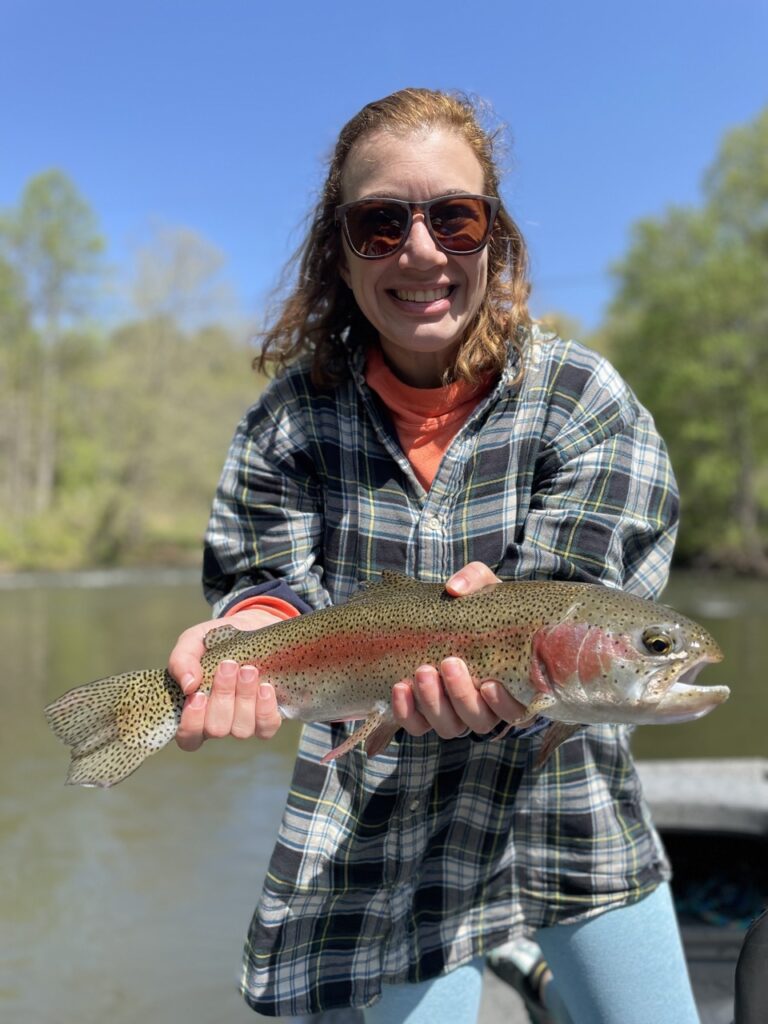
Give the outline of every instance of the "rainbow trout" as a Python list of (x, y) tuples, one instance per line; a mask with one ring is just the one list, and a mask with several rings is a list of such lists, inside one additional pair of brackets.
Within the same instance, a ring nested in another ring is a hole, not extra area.
[[(392, 685), (425, 664), (439, 664), (444, 657), (457, 656), (465, 660), (478, 687), (485, 680), (498, 680), (527, 710), (517, 726), (543, 715), (554, 723), (546, 732), (538, 763), (580, 725), (595, 723), (655, 723), (688, 721), (704, 715), (729, 697), (728, 687), (692, 685), (703, 664), (722, 660), (719, 646), (702, 627), (671, 609), (600, 585), (541, 581), (500, 583), (464, 597), (451, 598), (440, 584), (427, 584), (393, 573), (384, 573), (381, 581), (365, 585), (348, 602), (248, 632), (224, 625), (207, 634), (201, 691), (209, 692), (216, 667), (224, 659), (256, 665), (262, 678), (273, 685), (284, 718), (326, 722), (364, 719), (362, 726), (323, 759), (332, 761), (363, 741), (370, 757), (385, 749), (397, 730), (390, 703)], [(45, 709), (53, 732), (72, 748), (67, 784), (108, 787), (123, 780), (175, 736), (185, 697), (166, 669), (119, 674), (68, 691)]]

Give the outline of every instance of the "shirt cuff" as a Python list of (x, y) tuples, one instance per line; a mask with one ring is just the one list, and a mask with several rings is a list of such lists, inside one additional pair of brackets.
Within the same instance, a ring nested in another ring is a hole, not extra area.
[(233, 595), (228, 603), (223, 606), (218, 612), (218, 617), (226, 617), (246, 608), (260, 607), (276, 613), (281, 612), (285, 613), (280, 617), (287, 618), (313, 611), (311, 607), (291, 589), (283, 580), (270, 580), (263, 583), (246, 588)]
[(283, 620), (295, 617), (300, 617), (300, 613), (295, 606), (277, 597), (259, 595), (243, 599), (226, 610), (223, 617), (228, 617), (247, 609), (262, 609)]

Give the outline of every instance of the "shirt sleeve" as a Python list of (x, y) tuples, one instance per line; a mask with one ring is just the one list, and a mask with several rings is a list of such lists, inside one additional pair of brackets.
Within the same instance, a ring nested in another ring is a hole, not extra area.
[(323, 529), (321, 493), (296, 394), (286, 379), (270, 384), (262, 397), (239, 424), (227, 456), (215, 496), (204, 545), (203, 574), (204, 592), (216, 616), (245, 596), (264, 589), (264, 583), (279, 581), (298, 599), (292, 602), (301, 610), (326, 606), (331, 601), (325, 588), (320, 557)]
[(529, 508), (521, 536), (512, 551), (515, 576), (583, 580), (618, 587), (648, 598), (656, 598), (666, 584), (677, 528), (679, 509), (677, 488), (665, 446), (651, 418), (610, 363), (579, 347), (572, 361), (556, 368), (549, 380), (550, 403), (534, 474)]

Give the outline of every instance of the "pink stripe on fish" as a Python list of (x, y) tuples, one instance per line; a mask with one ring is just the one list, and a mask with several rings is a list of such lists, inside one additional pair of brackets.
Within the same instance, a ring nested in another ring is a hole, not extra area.
[[(454, 633), (448, 638), (443, 631), (404, 630), (396, 634), (334, 633), (276, 651), (257, 664), (263, 674), (274, 672), (286, 673), (315, 672), (331, 673), (335, 670), (345, 671), (370, 664), (380, 663), (387, 655), (393, 655), (401, 661), (401, 668), (404, 673), (416, 670), (430, 651), (440, 652), (439, 657), (456, 656), (460, 657), (478, 643), (478, 635), (471, 633)], [(499, 643), (516, 638), (523, 630), (515, 628), (500, 630), (494, 637)], [(490, 637), (485, 633), (484, 642), (488, 643)]]

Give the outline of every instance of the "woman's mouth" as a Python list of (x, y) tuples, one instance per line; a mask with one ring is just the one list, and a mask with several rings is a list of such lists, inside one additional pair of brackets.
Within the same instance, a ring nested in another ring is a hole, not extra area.
[(400, 289), (394, 290), (395, 296), (402, 301), (417, 302), (431, 302), (448, 297), (453, 289), (453, 286), (447, 286), (437, 289), (415, 290), (408, 290)]
[(420, 313), (443, 312), (447, 309), (450, 303), (450, 298), (455, 289), (454, 284), (437, 288), (401, 288), (389, 290), (389, 294), (395, 299), (400, 307), (413, 310)]

